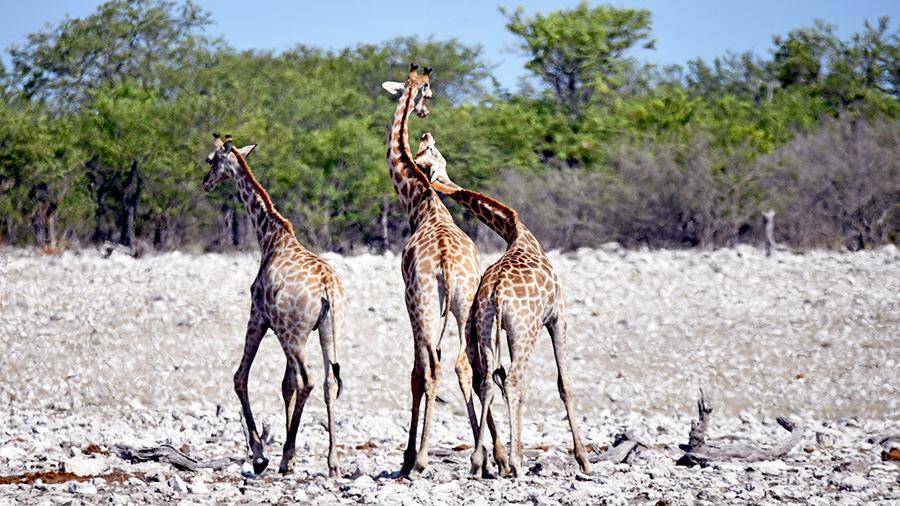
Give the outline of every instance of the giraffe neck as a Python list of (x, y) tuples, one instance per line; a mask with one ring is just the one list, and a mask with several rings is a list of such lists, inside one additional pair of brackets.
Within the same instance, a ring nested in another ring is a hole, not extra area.
[(393, 119), (392, 127), (388, 140), (387, 158), (389, 170), (393, 185), (403, 208), (408, 217), (411, 227), (414, 231), (421, 220), (422, 207), (420, 203), (434, 195), (427, 177), (415, 163), (408, 141), (408, 120), (412, 110), (412, 106), (417, 90), (415, 86), (407, 85), (404, 89), (399, 100)]
[(294, 237), (293, 229), (289, 221), (279, 214), (275, 208), (268, 194), (256, 179), (246, 162), (236, 149), (232, 151), (238, 159), (238, 165), (234, 169), (234, 180), (244, 207), (251, 219), (263, 256), (278, 244), (280, 239), (287, 236)]
[(433, 184), (435, 189), (447, 195), (468, 209), (481, 221), (504, 239), (508, 246), (519, 238), (531, 238), (531, 235), (519, 220), (516, 211), (500, 202), (483, 194), (469, 190), (436, 182)]

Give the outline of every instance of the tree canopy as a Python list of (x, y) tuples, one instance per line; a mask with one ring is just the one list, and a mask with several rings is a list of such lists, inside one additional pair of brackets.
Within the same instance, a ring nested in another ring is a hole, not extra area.
[[(82, 19), (69, 18), (38, 32), (11, 49), (12, 69), (0, 68), (0, 234), (3, 242), (54, 248), (105, 240), (162, 249), (185, 247), (219, 249), (252, 247), (252, 234), (232, 188), (224, 185), (209, 196), (199, 190), (212, 132), (231, 133), (239, 142), (260, 144), (249, 162), (283, 214), (293, 221), (300, 240), (316, 249), (396, 248), (405, 241), (406, 225), (387, 176), (383, 150), (395, 102), (380, 89), (381, 81), (401, 79), (411, 59), (434, 67), (432, 116), (413, 119), (410, 135), (432, 130), (457, 182), (506, 198), (549, 247), (572, 248), (610, 241), (657, 246), (721, 245), (760, 238), (761, 210), (778, 210), (786, 241), (799, 245), (862, 247), (896, 241), (900, 222), (900, 169), (898, 165), (898, 34), (887, 17), (873, 21), (845, 40), (823, 21), (774, 37), (770, 54), (739, 53), (660, 68), (638, 62), (634, 51), (654, 45), (649, 11), (583, 3), (571, 9), (526, 16), (522, 10), (506, 11), (507, 28), (519, 41), (535, 80), (516, 91), (500, 90), (480, 47), (451, 40), (403, 38), (333, 50), (298, 45), (284, 52), (237, 51), (206, 35), (210, 15), (191, 3), (160, 0), (110, 0)], [(490, 241), (472, 218), (451, 206), (469, 232)], [(821, 224), (810, 227), (801, 203), (814, 201)], [(813, 146), (830, 146), (834, 156), (824, 157)]]

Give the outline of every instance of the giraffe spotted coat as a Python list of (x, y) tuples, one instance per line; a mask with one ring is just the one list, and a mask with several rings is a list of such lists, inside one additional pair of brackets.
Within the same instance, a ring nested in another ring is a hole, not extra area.
[[(558, 390), (566, 410), (573, 439), (575, 457), (582, 471), (589, 474), (590, 467), (577, 425), (566, 353), (567, 327), (563, 294), (558, 278), (540, 244), (531, 232), (521, 223), (515, 210), (485, 195), (461, 188), (448, 179), (445, 159), (436, 148), (433, 136), (427, 133), (423, 137), (423, 145), (429, 146), (428, 154), (423, 152), (422, 163), (431, 165), (431, 178), (434, 188), (461, 204), (506, 241), (507, 249), (499, 260), (487, 268), (482, 277), (472, 308), (468, 327), (469, 339), (477, 348), (477, 359), (473, 361), (478, 376), (486, 377), (489, 371), (500, 388), (509, 408), (510, 431), (509, 456), (512, 474), (522, 476), (521, 418), (526, 368), (542, 328), (546, 327), (550, 335), (558, 371)], [(476, 445), (472, 455), (472, 474), (482, 473), (485, 462), (483, 449), (485, 421), (489, 419), (493, 392), (491, 380), (477, 383), (482, 403), (482, 413)], [(510, 359), (509, 373), (500, 364), (500, 330), (505, 330)]]
[(336, 476), (338, 472), (338, 458), (336, 441), (334, 404), (342, 388), (336, 353), (337, 342), (343, 334), (345, 295), (341, 282), (333, 268), (298, 242), (288, 221), (276, 211), (269, 196), (256, 179), (244, 159), (256, 145), (236, 149), (230, 139), (223, 143), (216, 135), (212, 153), (207, 158), (210, 169), (204, 182), (204, 189), (209, 192), (218, 184), (229, 179), (233, 180), (252, 223), (260, 246), (261, 260), (257, 276), (251, 287), (251, 307), (242, 359), (234, 377), (234, 387), (242, 408), (254, 471), (260, 474), (268, 465), (263, 442), (258, 431), (251, 411), (247, 384), (250, 368), (267, 329), (273, 329), (288, 361), (282, 383), (282, 393), (285, 405), (287, 435), (279, 468), (280, 473), (290, 471), (295, 448), (295, 441), (303, 408), (313, 388), (313, 379), (304, 351), (310, 332), (317, 329), (324, 360), (324, 391), (328, 422), (329, 442), (328, 465), (329, 475)]

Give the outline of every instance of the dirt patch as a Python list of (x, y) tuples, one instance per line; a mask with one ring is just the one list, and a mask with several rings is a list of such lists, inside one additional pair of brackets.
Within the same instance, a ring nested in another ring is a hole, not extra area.
[(0, 476), (0, 485), (17, 484), (32, 484), (40, 481), (45, 484), (57, 484), (69, 482), (83, 482), (90, 481), (94, 478), (101, 478), (111, 483), (119, 484), (123, 483), (132, 477), (143, 479), (143, 473), (126, 473), (119, 471), (113, 471), (104, 475), (94, 476), (80, 476), (70, 472), (58, 471), (39, 471), (16, 475)]

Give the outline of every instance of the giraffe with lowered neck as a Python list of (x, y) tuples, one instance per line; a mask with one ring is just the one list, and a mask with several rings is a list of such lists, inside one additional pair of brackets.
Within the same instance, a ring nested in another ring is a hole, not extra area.
[[(428, 101), (432, 95), (428, 68), (420, 75), (415, 64), (411, 64), (406, 83), (386, 82), (381, 85), (392, 94), (401, 92), (387, 144), (387, 162), (390, 175), (402, 207), (407, 215), (412, 234), (402, 252), (402, 272), (405, 285), (405, 299), (413, 334), (414, 363), (411, 378), (412, 403), (409, 437), (400, 474), (423, 470), (427, 466), (430, 429), (440, 376), (441, 339), (446, 330), (450, 312), (454, 315), (459, 330), (460, 344), (455, 363), (455, 369), (466, 406), (474, 438), (478, 433), (477, 419), (472, 398), (472, 374), (470, 351), (465, 336), (469, 312), (480, 278), (480, 268), (477, 248), (470, 238), (457, 227), (448, 211), (432, 188), (428, 179), (415, 163), (408, 141), (408, 118), (413, 111), (422, 118), (428, 114)], [(502, 445), (495, 439), (494, 456), (501, 468), (506, 469), (507, 457)], [(415, 449), (421, 402), (424, 395), (425, 403), (420, 446)], [(496, 435), (493, 422), (490, 418), (491, 432)]]
[(291, 223), (276, 210), (268, 194), (256, 179), (245, 159), (257, 145), (237, 149), (229, 136), (224, 142), (215, 134), (213, 150), (205, 160), (211, 166), (203, 184), (205, 191), (211, 191), (219, 183), (232, 178), (254, 227), (261, 252), (260, 268), (251, 288), (251, 307), (241, 362), (234, 376), (234, 388), (240, 402), (246, 426), (254, 473), (260, 474), (268, 466), (268, 459), (251, 411), (247, 386), (250, 368), (264, 335), (270, 327), (277, 336), (287, 360), (282, 386), (282, 394), (285, 403), (287, 434), (278, 471), (285, 473), (290, 471), (295, 449), (295, 441), (303, 408), (313, 388), (313, 379), (303, 351), (310, 333), (317, 329), (325, 367), (324, 389), (329, 437), (328, 468), (330, 477), (338, 474), (334, 404), (342, 389), (339, 365), (336, 358), (336, 345), (343, 332), (345, 297), (341, 282), (333, 268), (319, 257), (303, 247), (295, 237)]
[[(504, 239), (508, 246), (502, 257), (485, 271), (472, 307), (468, 329), (470, 342), (476, 347), (478, 360), (472, 362), (483, 379), (490, 370), (508, 404), (510, 425), (510, 463), (514, 476), (523, 476), (521, 430), (524, 377), (526, 366), (542, 328), (546, 327), (550, 335), (558, 371), (558, 390), (566, 410), (574, 444), (574, 455), (583, 473), (590, 473), (590, 465), (577, 425), (566, 352), (567, 326), (562, 290), (558, 279), (540, 243), (519, 219), (515, 210), (485, 195), (459, 187), (448, 178), (445, 159), (437, 149), (432, 134), (426, 133), (423, 137), (419, 162), (430, 170), (430, 180), (434, 188), (467, 208), (480, 220)], [(482, 406), (481, 424), (472, 458), (472, 474), (480, 474), (483, 465), (484, 421), (489, 415), (492, 398), (492, 382), (486, 380), (474, 386), (479, 390)], [(505, 330), (511, 365), (508, 375), (500, 363), (500, 329)]]

